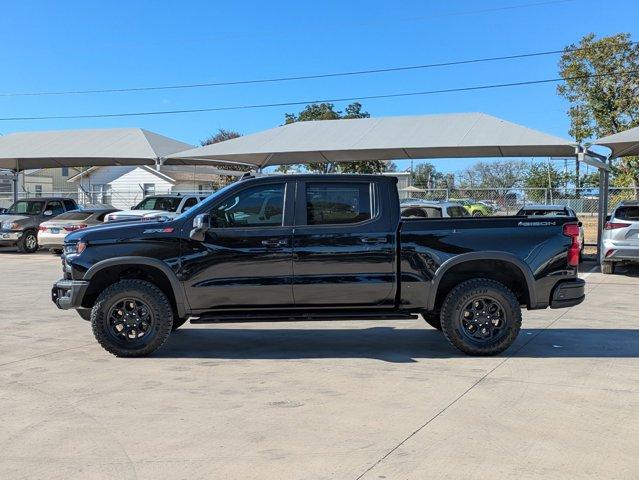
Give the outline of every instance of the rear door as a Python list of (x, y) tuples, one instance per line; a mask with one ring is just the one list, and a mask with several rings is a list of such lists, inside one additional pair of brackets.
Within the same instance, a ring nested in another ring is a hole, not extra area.
[(393, 305), (396, 281), (395, 274), (395, 226), (391, 225), (388, 199), (380, 197), (388, 194), (381, 185), (369, 180), (354, 180), (350, 177), (343, 180), (332, 179), (327, 181), (318, 176), (317, 180), (300, 181), (297, 190), (293, 245), (294, 297), (296, 306), (327, 307)]

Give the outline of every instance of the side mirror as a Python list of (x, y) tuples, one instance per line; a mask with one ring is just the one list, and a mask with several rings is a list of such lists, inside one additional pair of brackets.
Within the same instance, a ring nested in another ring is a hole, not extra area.
[(209, 230), (211, 222), (209, 214), (200, 214), (195, 216), (193, 220), (193, 227), (190, 232), (189, 237), (193, 240), (200, 241), (200, 242), (204, 241), (206, 232)]
[(607, 215), (606, 217), (606, 221), (610, 221), (611, 219), (611, 215)]
[(53, 214), (52, 210), (45, 210), (43, 213), (43, 215), (49, 217), (47, 216), (52, 216)]

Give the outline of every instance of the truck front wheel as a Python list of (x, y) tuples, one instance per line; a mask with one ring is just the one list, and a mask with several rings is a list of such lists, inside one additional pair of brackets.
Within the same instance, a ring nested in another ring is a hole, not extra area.
[(442, 330), (446, 337), (456, 348), (469, 355), (493, 355), (503, 352), (515, 341), (521, 327), (521, 310), (518, 300), (511, 290), (499, 282), (483, 278), (478, 278), (465, 281), (456, 286), (447, 296), (442, 307), (441, 318)]
[(38, 249), (38, 245), (37, 234), (33, 231), (29, 230), (24, 232), (22, 236), (18, 239), (17, 244), (18, 251), (21, 253), (35, 253)]
[(148, 355), (164, 344), (171, 331), (173, 323), (173, 315), (171, 305), (167, 297), (156, 285), (146, 281), (134, 279), (124, 279), (110, 286), (103, 291), (96, 301), (91, 313), (91, 320), (94, 336), (103, 348), (114, 355), (121, 357), (135, 357)]

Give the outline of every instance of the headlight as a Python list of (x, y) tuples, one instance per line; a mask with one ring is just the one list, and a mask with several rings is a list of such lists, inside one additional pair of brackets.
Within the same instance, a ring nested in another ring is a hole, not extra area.
[(10, 221), (7, 221), (2, 223), (2, 228), (5, 230), (11, 230), (18, 231), (22, 229), (20, 225), (18, 223)]

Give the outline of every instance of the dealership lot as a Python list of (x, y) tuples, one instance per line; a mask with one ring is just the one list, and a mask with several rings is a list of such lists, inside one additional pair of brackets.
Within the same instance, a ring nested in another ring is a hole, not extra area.
[(320, 322), (187, 326), (172, 335), (167, 344), (151, 358), (118, 359), (108, 354), (94, 341), (89, 324), (70, 311), (58, 311), (50, 301), (50, 285), (60, 274), (60, 259), (44, 252), (28, 256), (1, 250), (0, 302), (3, 332), (0, 347), (0, 478), (140, 478), (346, 479), (503, 478), (636, 478), (639, 466), (639, 322), (636, 294), (639, 290), (639, 268), (619, 268), (619, 274), (604, 276), (596, 271), (585, 273), (588, 294), (585, 303), (569, 309), (524, 312), (524, 327), (516, 344), (503, 355), (486, 359), (463, 356), (422, 321)]

